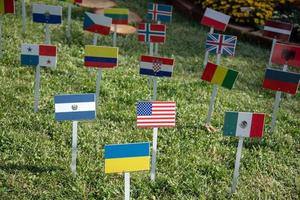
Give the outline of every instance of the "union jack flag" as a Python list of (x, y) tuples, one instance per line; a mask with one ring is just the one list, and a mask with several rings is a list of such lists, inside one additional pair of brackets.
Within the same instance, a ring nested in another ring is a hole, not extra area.
[(235, 36), (219, 34), (214, 33), (212, 34), (209, 33), (207, 37), (206, 46), (206, 51), (213, 53), (234, 56), (235, 52), (236, 43), (237, 41), (237, 37)]
[(154, 24), (140, 23), (138, 27), (138, 40), (144, 42), (160, 43), (164, 43), (166, 38), (166, 25), (162, 24)]
[(148, 3), (148, 10), (147, 15), (148, 19), (149, 19), (156, 22), (169, 23), (171, 22), (172, 14), (173, 7), (169, 5), (163, 4), (152, 3)]

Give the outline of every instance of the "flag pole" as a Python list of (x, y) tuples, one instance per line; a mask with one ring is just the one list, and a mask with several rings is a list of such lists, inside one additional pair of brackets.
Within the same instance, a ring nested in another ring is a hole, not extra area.
[(268, 67), (272, 67), (272, 60), (271, 62), (273, 52), (274, 50), (275, 45), (277, 41), (274, 37), (272, 40), (272, 45), (271, 49), (270, 54), (268, 65)]
[(36, 66), (35, 81), (34, 97), (34, 112), (38, 112), (39, 99), (40, 95), (40, 72), (41, 68), (40, 65), (38, 65)]
[[(100, 92), (100, 87), (102, 75), (102, 70), (100, 67), (98, 70), (96, 82), (96, 104), (97, 104)], [(94, 34), (93, 41), (93, 45), (97, 45), (97, 42), (98, 36), (95, 32)]]
[[(205, 51), (205, 56), (203, 64), (204, 68), (205, 67), (208, 61), (209, 52), (207, 51)], [(214, 28), (212, 27), (210, 27), (210, 31), (209, 32), (210, 34), (214, 33)]]
[[(157, 56), (158, 55), (159, 43), (155, 43), (155, 47), (154, 54)], [(160, 20), (159, 22), (158, 20), (157, 24), (161, 24)]]
[(24, 34), (26, 31), (26, 7), (25, 0), (22, 0), (22, 33)]
[(153, 48), (153, 43), (151, 42), (149, 42), (149, 55), (152, 56), (154, 55)]
[(46, 37), (45, 42), (46, 44), (50, 44), (51, 43), (50, 32), (50, 28), (48, 23), (46, 23), (45, 26), (45, 31)]
[[(214, 85), (211, 97), (210, 102), (208, 113), (207, 120), (206, 119), (206, 124), (210, 125), (209, 124), (211, 123), (211, 119), (214, 106), (215, 102), (215, 99), (218, 91), (218, 87), (215, 83)], [(216, 62), (218, 66), (220, 64), (221, 56), (221, 54), (217, 54), (217, 62)]]
[(125, 186), (124, 189), (124, 200), (129, 200), (130, 198), (130, 174), (129, 172), (125, 172), (124, 175)]
[(72, 158), (71, 165), (71, 169), (73, 176), (76, 176), (76, 167), (77, 151), (77, 135), (78, 125), (78, 121), (73, 121), (72, 136)]
[(156, 166), (156, 162), (157, 148), (158, 132), (158, 128), (153, 128), (153, 141), (151, 162), (151, 166), (150, 177), (151, 181), (155, 181), (155, 176)]
[[(281, 96), (282, 92), (281, 91), (277, 91), (276, 93), (275, 100), (273, 108), (272, 118), (271, 125), (271, 134), (274, 130), (276, 125), (276, 120), (277, 114), (279, 107), (280, 102), (281, 100)], [(283, 71), (287, 71), (288, 69), (288, 65), (286, 64), (284, 64), (283, 69)]]
[(113, 37), (113, 47), (116, 47), (117, 41), (117, 26), (115, 23), (113, 26), (113, 32), (114, 30)]
[(240, 137), (239, 140), (237, 149), (235, 165), (233, 179), (232, 183), (231, 194), (235, 193), (237, 185), (239, 173), (240, 162), (242, 150), (244, 137)]
[(67, 21), (67, 29), (66, 34), (68, 39), (69, 38), (70, 40), (71, 36), (71, 20), (72, 6), (71, 4), (68, 4), (68, 8)]
[(93, 45), (97, 45), (98, 35), (99, 34), (94, 33), (93, 40)]

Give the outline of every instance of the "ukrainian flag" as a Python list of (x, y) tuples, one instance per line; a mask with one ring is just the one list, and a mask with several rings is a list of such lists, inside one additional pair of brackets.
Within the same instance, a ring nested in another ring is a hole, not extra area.
[(87, 45), (86, 44), (85, 49), (84, 66), (88, 67), (107, 68), (112, 68), (117, 66), (118, 64), (118, 48), (116, 47), (97, 46), (93, 45)]
[(131, 143), (129, 144), (121, 144), (105, 145), (105, 173), (119, 173), (136, 171), (140, 171), (149, 170), (150, 168), (150, 156), (149, 151), (150, 147), (150, 143)]

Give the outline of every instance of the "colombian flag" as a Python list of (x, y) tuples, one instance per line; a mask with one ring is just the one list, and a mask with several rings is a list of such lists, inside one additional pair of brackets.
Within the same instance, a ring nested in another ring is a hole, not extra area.
[(112, 18), (112, 24), (128, 24), (128, 18), (129, 10), (124, 8), (108, 8), (110, 9), (105, 9), (104, 11), (104, 15), (108, 17)]
[(0, 14), (10, 13), (14, 13), (15, 9), (14, 2), (14, 0), (0, 0)]
[(150, 147), (150, 143), (146, 142), (144, 143), (139, 143), (121, 144), (105, 145), (105, 173), (117, 173), (148, 170), (150, 169), (150, 156), (149, 151)]
[(85, 49), (84, 66), (88, 67), (105, 68), (112, 68), (117, 66), (118, 64), (118, 48), (116, 47), (97, 46), (93, 45), (87, 45), (86, 44)]

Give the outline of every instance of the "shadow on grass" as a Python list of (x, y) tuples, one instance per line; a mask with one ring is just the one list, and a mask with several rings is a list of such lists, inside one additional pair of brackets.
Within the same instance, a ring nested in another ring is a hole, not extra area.
[(0, 170), (11, 172), (20, 171), (25, 171), (33, 173), (43, 173), (57, 171), (63, 171), (64, 169), (60, 167), (54, 166), (37, 166), (28, 164), (22, 165), (24, 164), (9, 164), (1, 163), (0, 166)]

